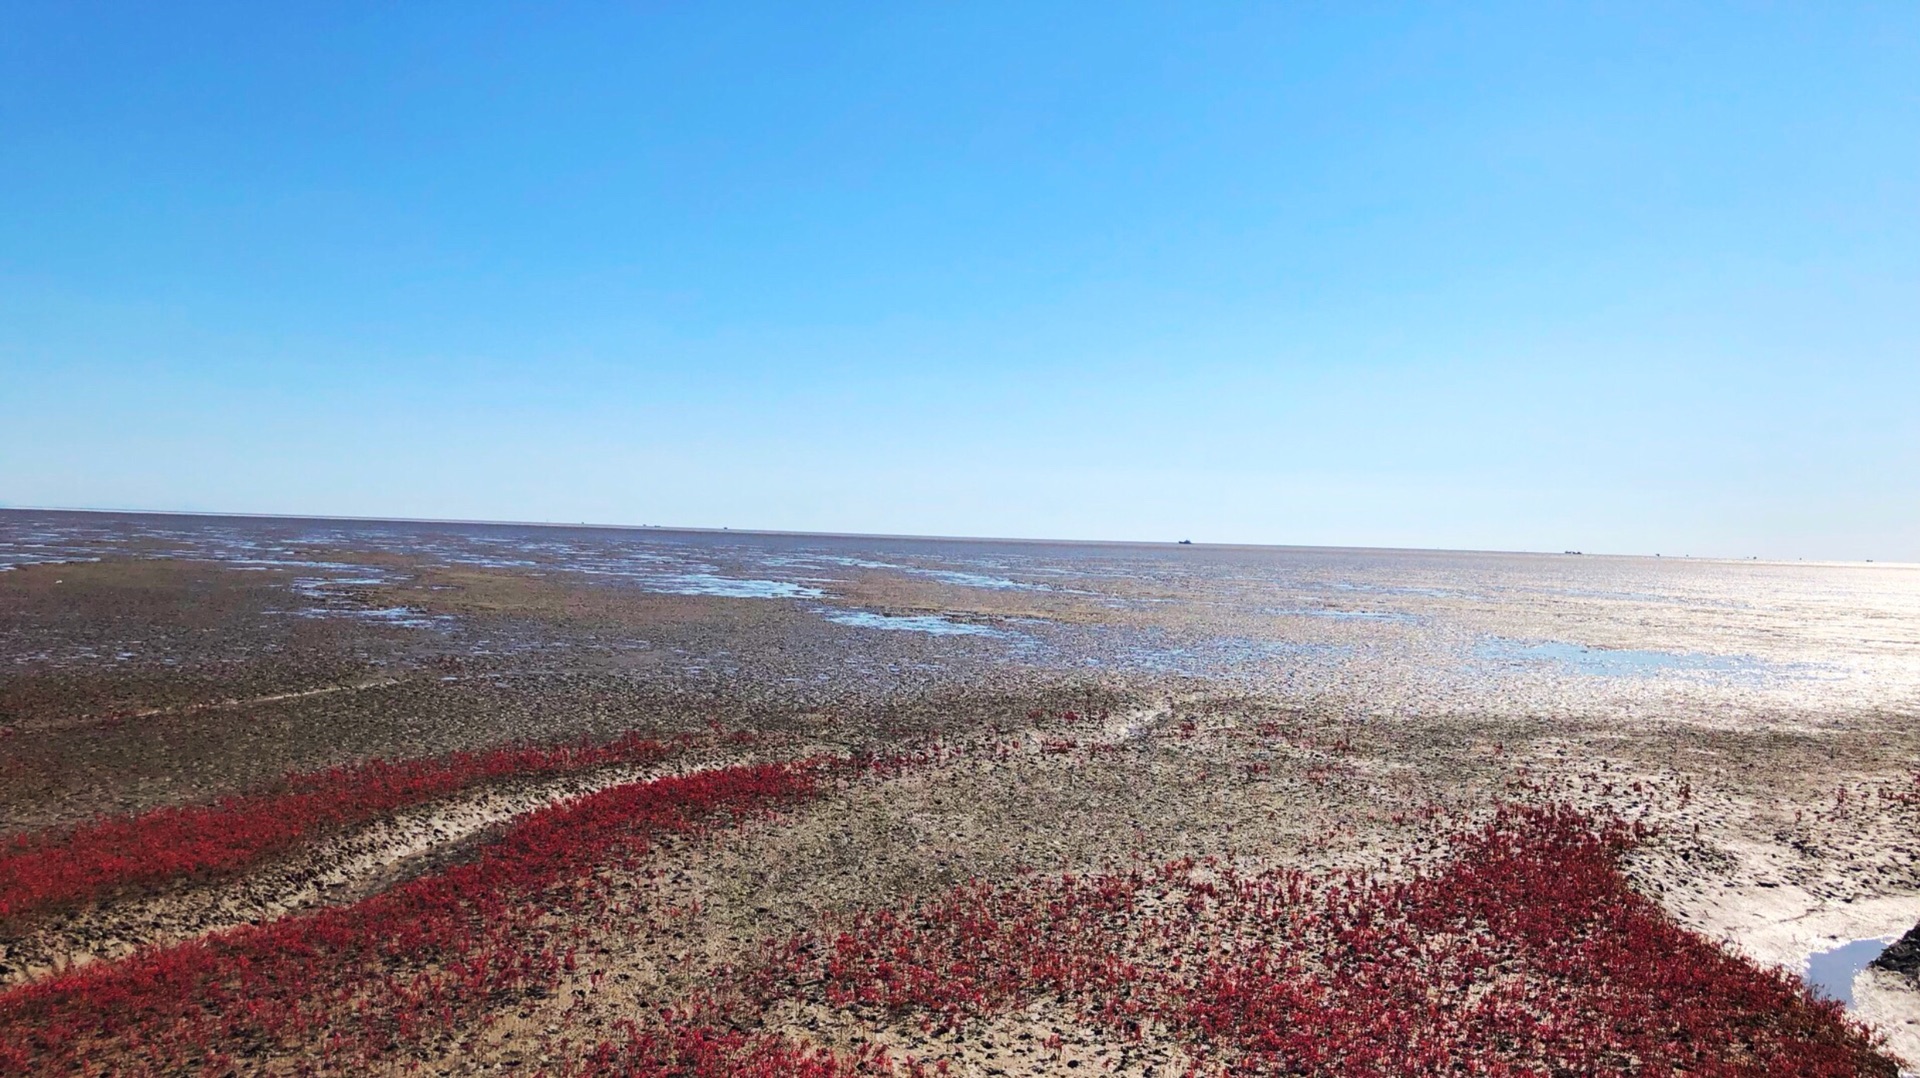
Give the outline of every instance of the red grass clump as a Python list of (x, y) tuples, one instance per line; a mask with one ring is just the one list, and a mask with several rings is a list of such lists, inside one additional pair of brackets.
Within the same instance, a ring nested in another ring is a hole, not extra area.
[(96, 1059), (121, 1075), (226, 1073), (239, 1062), (279, 1051), (296, 1050), (310, 1065), (360, 1069), (432, 1034), (453, 1031), (520, 995), (548, 990), (571, 962), (570, 938), (555, 916), (604, 901), (596, 871), (635, 863), (661, 834), (693, 832), (720, 818), (765, 812), (813, 793), (821, 760), (712, 770), (615, 787), (530, 814), (476, 859), (354, 904), (247, 927), (93, 966), (0, 994), (0, 1076), (85, 1073)]
[(231, 874), (323, 836), (483, 784), (580, 772), (611, 765), (653, 763), (669, 754), (669, 744), (629, 735), (610, 742), (543, 746), (515, 746), (403, 761), (377, 760), (315, 772), (291, 774), (268, 791), (228, 796), (210, 804), (163, 808), (135, 815), (102, 818), (74, 827), (16, 836), (0, 842), (0, 921), (92, 900), (132, 888)]
[(1883, 799), (1911, 806), (1920, 806), (1920, 772), (1915, 772), (1911, 786), (1904, 790), (1892, 791), (1882, 790), (1880, 795)]
[(1009, 889), (972, 884), (912, 907), (857, 916), (838, 933), (801, 936), (776, 950), (757, 990), (764, 1001), (794, 995), (872, 1014), (950, 1027), (1050, 996), (1129, 1040), (1171, 1035), (1207, 1070), (1352, 1078), (1410, 1074), (1507, 1075), (1894, 1076), (1896, 1069), (1835, 1003), (1816, 999), (1791, 976), (1761, 969), (1678, 927), (1626, 883), (1617, 861), (1634, 836), (1623, 825), (1597, 824), (1569, 809), (1506, 808), (1484, 830), (1456, 836), (1451, 860), (1402, 880), (1349, 876), (1320, 881), (1286, 868), (1243, 874), (1216, 862), (1177, 861), (1154, 873), (1067, 877)]

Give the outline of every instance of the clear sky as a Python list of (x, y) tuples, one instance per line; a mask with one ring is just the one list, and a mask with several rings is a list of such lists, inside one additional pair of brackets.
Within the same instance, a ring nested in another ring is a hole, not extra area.
[(1920, 4), (1653, 4), (865, 5), (119, 4), (0, 3), (0, 504), (639, 523), (819, 530), (1920, 560)]

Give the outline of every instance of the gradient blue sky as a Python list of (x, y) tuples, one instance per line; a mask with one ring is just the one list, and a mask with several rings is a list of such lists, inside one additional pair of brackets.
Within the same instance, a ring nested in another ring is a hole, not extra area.
[(1920, 5), (988, 5), (6, 5), (0, 30), (0, 504), (578, 521), (827, 530), (1920, 560)]

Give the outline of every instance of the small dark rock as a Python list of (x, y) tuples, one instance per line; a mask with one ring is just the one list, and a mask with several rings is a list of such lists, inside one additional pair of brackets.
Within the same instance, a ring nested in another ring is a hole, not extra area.
[(1902, 974), (1920, 981), (1920, 923), (1913, 928), (1869, 964), (1874, 967)]

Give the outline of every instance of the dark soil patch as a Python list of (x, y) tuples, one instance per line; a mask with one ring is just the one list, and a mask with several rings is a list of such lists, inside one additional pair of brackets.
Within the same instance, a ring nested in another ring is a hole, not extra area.
[(1920, 924), (1916, 924), (1906, 935), (1889, 947), (1869, 965), (1900, 974), (1920, 982)]

